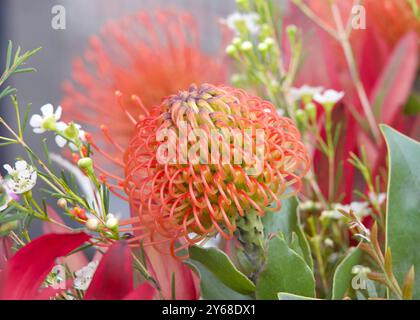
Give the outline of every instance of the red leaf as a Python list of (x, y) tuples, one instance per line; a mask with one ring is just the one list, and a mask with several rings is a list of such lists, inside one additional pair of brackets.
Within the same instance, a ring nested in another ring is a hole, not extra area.
[(409, 32), (400, 41), (389, 58), (380, 77), (377, 81), (371, 96), (371, 100), (375, 113), (380, 119), (381, 123), (391, 124), (407, 100), (412, 88), (416, 75), (418, 63), (418, 38), (416, 32)]
[(148, 282), (142, 284), (126, 296), (125, 295), (124, 300), (152, 300), (153, 297), (156, 291)]
[(101, 260), (94, 275), (91, 283), (85, 295), (85, 300), (121, 300), (133, 290), (132, 258), (130, 249), (128, 245), (125, 241), (119, 241), (112, 245), (104, 255)]
[[(89, 261), (83, 251), (78, 252), (68, 257), (62, 259), (59, 263), (64, 264), (68, 267), (71, 272), (75, 272), (75, 271), (80, 269), (87, 265)], [(68, 229), (62, 226), (46, 222), (42, 224), (42, 227), (44, 234), (57, 233), (57, 234), (68, 233)], [(65, 223), (59, 214), (50, 206), (48, 206), (48, 216), (63, 225), (65, 225)]]
[(51, 234), (45, 235), (36, 239), (19, 250), (8, 262), (5, 271), (1, 274), (0, 285), (0, 299), (19, 299), (23, 300), (34, 299), (40, 294), (39, 290), (41, 285), (54, 266), (56, 258), (66, 255), (80, 246), (90, 238), (88, 235), (83, 233), (63, 234)]

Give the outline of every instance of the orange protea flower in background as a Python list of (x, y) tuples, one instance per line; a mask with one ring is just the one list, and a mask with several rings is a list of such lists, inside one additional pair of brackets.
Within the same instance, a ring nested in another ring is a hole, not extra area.
[(173, 256), (183, 248), (218, 233), (228, 240), (232, 237), (240, 219), (245, 219), (252, 211), (262, 217), (267, 210), (279, 210), (281, 199), (299, 190), (302, 178), (308, 170), (310, 161), (297, 129), (289, 118), (280, 117), (272, 104), (234, 88), (204, 84), (199, 86), (191, 85), (188, 91), (182, 91), (165, 99), (160, 106), (153, 108), (145, 118), (139, 121), (125, 156), (125, 190), (129, 197), (131, 206), (137, 209), (137, 218), (134, 229), (142, 231), (131, 242), (142, 240), (144, 245), (170, 242)]
[[(97, 132), (98, 124), (110, 130), (107, 135), (112, 137), (116, 144), (126, 148), (134, 128), (133, 123), (126, 116), (127, 111), (137, 120), (138, 115), (145, 114), (145, 110), (160, 103), (164, 97), (187, 87), (194, 82), (210, 82), (223, 83), (226, 78), (226, 67), (222, 60), (223, 54), (210, 55), (203, 52), (196, 21), (190, 14), (163, 10), (150, 14), (142, 11), (136, 14), (127, 16), (118, 21), (110, 23), (103, 28), (100, 36), (93, 36), (90, 41), (90, 47), (82, 58), (77, 58), (74, 63), (73, 80), (64, 83), (65, 96), (61, 104), (69, 118), (90, 127), (93, 140), (114, 157), (120, 156), (118, 149), (109, 149), (101, 132)], [(118, 90), (124, 94), (120, 103), (124, 105), (124, 109), (118, 105), (114, 93)], [(220, 53), (225, 49), (221, 42)]]

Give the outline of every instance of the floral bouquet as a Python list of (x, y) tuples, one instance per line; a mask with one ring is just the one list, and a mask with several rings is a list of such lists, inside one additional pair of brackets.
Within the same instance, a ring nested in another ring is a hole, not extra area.
[[(97, 300), (173, 300), (218, 299), (236, 300), (393, 299), (420, 299), (420, 169), (417, 163), (420, 157), (420, 97), (418, 79), (420, 0), (236, 0), (237, 11), (214, 22), (213, 29), (221, 34), (220, 49), (209, 54), (203, 49), (196, 17), (181, 8), (134, 12), (104, 26), (100, 34), (92, 37), (86, 52), (75, 58), (73, 72), (63, 84), (62, 100), (41, 106), (21, 105), (16, 89), (6, 83), (11, 76), (36, 70), (26, 66), (33, 55), (43, 55), (40, 49), (24, 52), (9, 42), (6, 54), (6, 67), (0, 78), (0, 98), (7, 113), (0, 118), (2, 154), (15, 145), (15, 162), (3, 165), (0, 180), (0, 299)], [(26, 138), (30, 133), (42, 139), (42, 148), (32, 147)], [(118, 197), (126, 206), (119, 213), (110, 208)]]

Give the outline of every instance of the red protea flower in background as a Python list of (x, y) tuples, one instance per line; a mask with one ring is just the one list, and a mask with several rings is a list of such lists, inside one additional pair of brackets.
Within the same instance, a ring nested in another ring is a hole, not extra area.
[[(65, 96), (62, 103), (67, 118), (98, 129), (98, 124), (110, 130), (107, 135), (112, 137), (116, 144), (125, 149), (135, 127), (127, 117), (127, 112), (137, 120), (137, 117), (153, 106), (159, 104), (164, 97), (187, 87), (194, 82), (200, 83), (207, 82), (224, 83), (226, 78), (226, 68), (222, 62), (223, 54), (213, 56), (203, 52), (196, 21), (190, 14), (162, 10), (151, 14), (142, 11), (136, 14), (127, 16), (118, 21), (110, 23), (104, 27), (100, 36), (91, 37), (90, 46), (83, 58), (77, 58), (74, 63), (73, 80), (64, 83)], [(107, 148), (102, 133), (93, 131), (93, 140), (114, 156), (119, 156), (120, 150)], [(120, 103), (124, 109), (116, 102), (115, 94), (117, 90), (123, 93)], [(219, 50), (224, 51), (222, 43)]]
[[(308, 170), (310, 161), (297, 129), (290, 119), (279, 116), (273, 105), (241, 90), (226, 87), (204, 84), (199, 86), (191, 85), (188, 91), (182, 91), (165, 99), (160, 106), (153, 108), (145, 118), (139, 121), (125, 157), (125, 189), (133, 208), (138, 208), (137, 230), (141, 230), (140, 235), (130, 239), (131, 243), (142, 239), (144, 245), (170, 242), (173, 255), (190, 244), (194, 244), (217, 233), (228, 239), (232, 237), (241, 219), (255, 212), (262, 217), (267, 210), (276, 210), (280, 207), (282, 198), (299, 190), (302, 178)], [(233, 155), (241, 155), (240, 162)], [(246, 141), (251, 144), (250, 148), (245, 147)], [(162, 132), (168, 139), (162, 139)], [(177, 247), (178, 239), (182, 244)], [(240, 142), (236, 144), (238, 136)], [(270, 207), (274, 203), (276, 208)]]
[[(420, 37), (420, 19), (416, 15), (408, 0), (404, 1), (396, 0), (384, 0), (380, 1), (374, 0), (366, 0), (365, 4), (367, 11), (368, 20), (372, 19), (371, 24), (377, 26), (389, 45), (393, 46), (407, 33), (411, 31), (416, 32)], [(420, 7), (420, 0), (414, 0), (419, 5)]]

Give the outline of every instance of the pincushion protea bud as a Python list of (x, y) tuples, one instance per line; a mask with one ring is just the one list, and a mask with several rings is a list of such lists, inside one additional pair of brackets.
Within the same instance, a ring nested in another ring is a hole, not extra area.
[[(172, 255), (188, 246), (218, 233), (227, 239), (232, 237), (241, 218), (251, 213), (263, 216), (267, 210), (277, 210), (283, 197), (288, 196), (286, 189), (296, 191), (300, 189), (302, 178), (308, 170), (310, 161), (297, 129), (289, 118), (279, 116), (272, 104), (238, 89), (204, 84), (199, 86), (193, 85), (186, 91), (182, 91), (165, 99), (160, 106), (153, 108), (148, 116), (138, 122), (135, 134), (125, 155), (125, 168), (126, 178), (124, 187), (132, 206), (137, 209), (141, 234), (129, 241), (142, 240), (144, 244), (171, 241)], [(181, 246), (175, 246), (179, 239)]]

